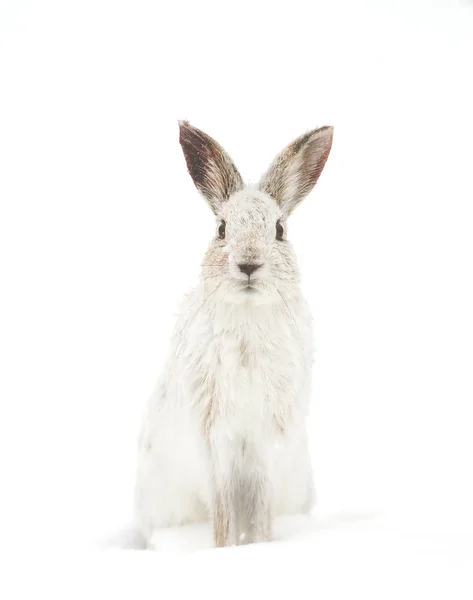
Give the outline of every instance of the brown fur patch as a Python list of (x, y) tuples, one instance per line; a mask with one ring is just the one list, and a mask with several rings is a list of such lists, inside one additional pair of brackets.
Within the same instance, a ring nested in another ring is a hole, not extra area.
[(215, 384), (213, 380), (201, 375), (196, 381), (194, 387), (195, 391), (198, 395), (202, 404), (203, 426), (204, 433), (207, 440), (208, 441), (210, 433), (218, 414), (218, 406), (216, 398)]
[(279, 416), (274, 416), (274, 422), (276, 426), (276, 427), (282, 435), (285, 433), (287, 419), (284, 419)]
[(249, 367), (250, 365), (250, 354), (248, 348), (248, 344), (244, 341), (240, 343), (240, 357), (241, 363), (243, 367)]
[[(275, 426), (281, 434), (284, 434), (287, 428), (287, 425), (290, 419), (291, 415), (291, 411), (290, 404), (286, 403), (280, 413), (274, 415), (273, 417)], [(284, 390), (282, 393), (285, 394)]]
[(213, 398), (211, 398), (207, 405), (205, 409), (204, 418), (204, 429), (207, 439), (215, 421), (215, 403)]

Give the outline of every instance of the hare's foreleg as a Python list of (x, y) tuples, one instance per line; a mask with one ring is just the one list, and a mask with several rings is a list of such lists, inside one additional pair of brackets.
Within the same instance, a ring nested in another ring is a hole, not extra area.
[(213, 519), (215, 543), (217, 547), (223, 547), (237, 544), (239, 535), (238, 530), (238, 518), (236, 510), (236, 505), (234, 491), (228, 485), (224, 485), (215, 490)]
[(242, 518), (245, 522), (244, 530), (245, 536), (244, 543), (266, 542), (271, 540), (272, 498), (271, 485), (264, 459), (252, 445), (246, 444), (245, 448), (240, 491)]
[(211, 448), (213, 477), (213, 522), (215, 542), (217, 547), (223, 547), (237, 544), (239, 540), (239, 524), (238, 511), (239, 481), (238, 474), (234, 458), (227, 444), (223, 447), (221, 443), (215, 445)]
[(222, 439), (219, 444), (214, 444), (211, 449), (213, 468), (214, 499), (213, 512), (215, 542), (217, 547), (257, 542), (270, 541), (271, 537), (271, 520), (272, 516), (271, 497), (271, 487), (266, 467), (266, 462), (255, 446), (243, 441), (222, 444)]

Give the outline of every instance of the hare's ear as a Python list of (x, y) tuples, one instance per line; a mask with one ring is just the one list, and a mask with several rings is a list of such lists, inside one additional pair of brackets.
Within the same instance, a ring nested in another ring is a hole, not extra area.
[(192, 126), (186, 121), (179, 122), (180, 130), (180, 142), (186, 161), (188, 170), (198, 190), (208, 201), (214, 213), (218, 213), (219, 204), (229, 198), (233, 193), (242, 189), (243, 185), (242, 179), (232, 160), (222, 147), (213, 139), (202, 131)]
[(311, 190), (317, 181), (323, 169), (331, 149), (333, 132), (333, 127), (323, 127), (304, 134), (293, 142), (280, 154), (276, 158), (260, 182), (260, 188), (273, 197), (285, 214), (290, 214), (295, 207)]

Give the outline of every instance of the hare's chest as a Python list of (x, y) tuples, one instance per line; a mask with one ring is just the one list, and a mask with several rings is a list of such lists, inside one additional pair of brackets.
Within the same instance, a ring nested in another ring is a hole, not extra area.
[(288, 412), (289, 406), (294, 405), (303, 374), (299, 371), (302, 360), (300, 344), (289, 327), (285, 327), (280, 323), (274, 323), (273, 327), (242, 330), (238, 335), (222, 335), (217, 342), (219, 359), (214, 365), (214, 376), (219, 393), (218, 402), (222, 412), (244, 421), (256, 423)]
[(195, 408), (202, 418), (205, 431), (211, 431), (218, 423), (222, 424), (235, 434), (246, 436), (250, 427), (259, 435), (268, 426), (283, 431), (294, 412), (302, 409), (307, 397), (307, 386), (310, 376), (310, 339), (304, 334), (305, 330), (294, 309), (289, 316), (282, 310), (271, 309), (269, 313), (258, 315), (253, 320), (244, 315), (241, 319), (232, 312), (222, 312), (222, 316), (199, 323), (195, 321), (185, 343), (178, 350), (180, 358), (179, 386), (183, 389), (186, 404)]
[(298, 348), (291, 336), (275, 327), (275, 330), (251, 331), (244, 331), (237, 335), (223, 335), (218, 342), (219, 347), (220, 365), (223, 377), (233, 375), (235, 385), (244, 384), (256, 384), (260, 381), (269, 384), (268, 378), (276, 371), (280, 371), (288, 368), (287, 359), (298, 352)]

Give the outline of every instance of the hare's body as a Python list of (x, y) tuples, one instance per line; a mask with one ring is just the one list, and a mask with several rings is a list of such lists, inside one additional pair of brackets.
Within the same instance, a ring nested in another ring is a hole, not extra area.
[(211, 519), (217, 546), (271, 540), (271, 519), (279, 515), (309, 511), (312, 500), (312, 485), (306, 426), (312, 355), (311, 319), (299, 288), (299, 277), (294, 251), (284, 235), (288, 214), (315, 184), (330, 150), (332, 130), (324, 127), (299, 138), (278, 157), (258, 187), (244, 187), (238, 171), (221, 147), (204, 133), (185, 123), (181, 124), (181, 140), (190, 173), (217, 216), (218, 230), (204, 259), (201, 282), (185, 301), (174, 333), (169, 360), (146, 411), (140, 442), (135, 497), (135, 523), (142, 537), (147, 541), (156, 529)]
[[(235, 520), (244, 520), (245, 510), (240, 504), (259, 505), (270, 516), (307, 511), (310, 507), (312, 492), (310, 467), (305, 428), (310, 373), (311, 351), (310, 323), (305, 304), (298, 295), (276, 305), (228, 304), (218, 290), (206, 290), (202, 284), (189, 297), (176, 328), (169, 364), (150, 401), (139, 446), (139, 462), (136, 495), (137, 517), (140, 530), (147, 538), (157, 528), (210, 519), (215, 511), (214, 485), (240, 498), (233, 508)], [(264, 530), (251, 532), (240, 524), (240, 533), (246, 533), (250, 541), (269, 538), (269, 523)], [(230, 543), (238, 542), (234, 536)]]

